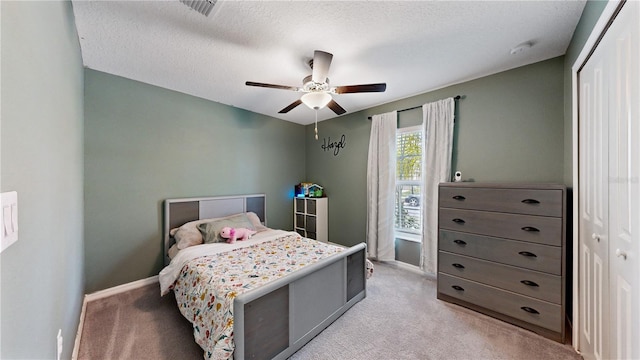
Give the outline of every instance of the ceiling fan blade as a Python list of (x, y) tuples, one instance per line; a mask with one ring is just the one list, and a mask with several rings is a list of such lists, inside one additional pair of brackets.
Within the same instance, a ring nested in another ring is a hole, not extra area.
[(255, 82), (247, 81), (244, 85), (251, 86), (262, 87), (269, 88), (286, 90), (299, 91), (299, 88), (297, 87), (292, 86), (280, 85), (271, 84)]
[(324, 83), (326, 80), (333, 55), (324, 51), (316, 50), (314, 54), (312, 69), (312, 80), (317, 83)]
[(279, 111), (279, 113), (287, 113), (291, 110), (298, 106), (298, 105), (302, 104), (302, 100), (298, 99), (286, 107)]
[(386, 83), (379, 83), (375, 84), (352, 85), (344, 86), (339, 86), (335, 87), (335, 93), (339, 94), (350, 93), (378, 92), (384, 92), (386, 89)]
[(342, 114), (346, 113), (346, 110), (339, 105), (335, 100), (331, 100), (327, 105), (332, 111), (338, 115), (342, 115)]

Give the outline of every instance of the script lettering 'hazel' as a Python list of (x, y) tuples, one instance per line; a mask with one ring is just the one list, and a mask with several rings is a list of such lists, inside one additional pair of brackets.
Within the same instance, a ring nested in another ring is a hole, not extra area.
[(324, 138), (321, 147), (324, 151), (329, 151), (333, 150), (333, 156), (337, 156), (341, 148), (344, 148), (346, 145), (346, 138), (344, 134), (343, 134), (340, 139), (339, 141), (331, 142), (331, 138)]

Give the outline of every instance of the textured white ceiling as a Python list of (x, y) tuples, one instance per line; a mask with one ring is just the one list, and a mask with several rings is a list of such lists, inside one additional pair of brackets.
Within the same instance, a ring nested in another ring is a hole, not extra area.
[[(558, 56), (565, 53), (584, 6), (583, 1), (218, 1), (208, 18), (178, 1), (72, 1), (84, 65), (89, 68), (151, 84), (255, 112), (302, 124), (312, 123), (315, 119), (314, 111), (302, 105), (285, 114), (277, 114), (280, 110), (300, 97), (301, 93), (290, 91), (245, 86), (245, 80), (301, 87), (303, 78), (311, 73), (307, 63), (316, 49), (334, 54), (328, 76), (333, 86), (387, 82), (387, 92), (334, 95), (334, 99), (349, 113), (465, 81)], [(510, 48), (527, 41), (535, 44), (527, 51), (511, 56)], [(323, 108), (318, 113), (319, 120), (337, 117), (329, 108)]]

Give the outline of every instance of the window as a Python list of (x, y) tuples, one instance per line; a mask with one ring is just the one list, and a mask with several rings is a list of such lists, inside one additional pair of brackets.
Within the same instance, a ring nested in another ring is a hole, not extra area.
[(422, 189), (422, 145), (423, 139), (421, 126), (397, 129), (397, 162), (396, 185), (395, 222), (396, 233), (396, 237), (421, 241), (421, 237), (416, 235), (421, 235), (422, 215), (422, 205), (423, 201), (421, 187)]

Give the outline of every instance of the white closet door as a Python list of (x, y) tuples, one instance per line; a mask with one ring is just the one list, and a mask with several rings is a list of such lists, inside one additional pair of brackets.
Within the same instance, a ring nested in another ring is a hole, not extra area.
[(608, 253), (608, 205), (607, 200), (608, 184), (608, 91), (610, 68), (607, 59), (608, 49), (601, 43), (579, 74), (580, 89), (579, 161), (580, 165), (579, 180), (580, 222), (579, 269), (580, 307), (580, 335), (581, 353), (585, 359), (602, 359), (608, 347)]
[(612, 74), (611, 79), (609, 117), (609, 200), (610, 276), (611, 358), (620, 359), (640, 359), (640, 294), (639, 290), (640, 266), (640, 206), (640, 94), (639, 90), (640, 68), (640, 3), (636, 1), (628, 1), (607, 33), (611, 47)]
[(584, 359), (640, 359), (640, 156), (640, 1), (627, 1), (590, 58), (579, 74), (579, 252), (579, 347)]

